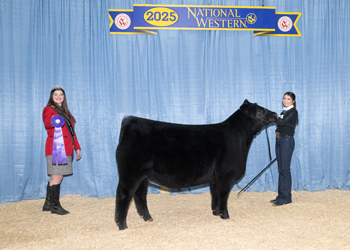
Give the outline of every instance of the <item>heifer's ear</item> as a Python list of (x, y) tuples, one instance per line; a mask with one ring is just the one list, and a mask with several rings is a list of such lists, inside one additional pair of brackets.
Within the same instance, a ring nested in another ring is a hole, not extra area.
[(240, 109), (244, 112), (246, 112), (251, 103), (246, 99), (240, 107)]

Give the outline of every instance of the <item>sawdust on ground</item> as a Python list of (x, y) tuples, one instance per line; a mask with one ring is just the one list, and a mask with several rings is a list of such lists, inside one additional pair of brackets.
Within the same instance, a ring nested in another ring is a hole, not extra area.
[(173, 196), (168, 193), (154, 194), (148, 194), (148, 204), (150, 212), (153, 218), (153, 222), (145, 222), (138, 216), (134, 202), (130, 206), (127, 222), (129, 228), (123, 231), (119, 231), (114, 221), (115, 198), (100, 199), (68, 195), (61, 198), (61, 203), (64, 208), (70, 211), (69, 215), (61, 216), (41, 211), (45, 199), (21, 201), (14, 203), (0, 204), (0, 249), (51, 249), (55, 248), (68, 249), (182, 249), (241, 249), (270, 249), (350, 249), (350, 191), (328, 190), (321, 192), (293, 192), (293, 203), (278, 207), (273, 207), (269, 201), (275, 198), (276, 193), (272, 192), (259, 193), (255, 192), (246, 192), (237, 199), (237, 192), (231, 192), (228, 203), (230, 219), (224, 220), (212, 215), (210, 207), (211, 201), (210, 193), (206, 193), (198, 195), (184, 194)]

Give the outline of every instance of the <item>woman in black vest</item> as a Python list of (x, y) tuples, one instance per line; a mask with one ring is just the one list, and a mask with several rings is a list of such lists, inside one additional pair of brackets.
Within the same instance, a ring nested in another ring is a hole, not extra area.
[(295, 128), (298, 123), (298, 112), (296, 108), (295, 94), (291, 92), (286, 92), (283, 97), (283, 105), (284, 107), (282, 112), (276, 121), (277, 125), (276, 134), (276, 156), (278, 164), (279, 179), (278, 182), (278, 196), (270, 202), (275, 206), (279, 206), (293, 202), (291, 192), (292, 181), (290, 168), (291, 160), (294, 149), (295, 144), (294, 137)]

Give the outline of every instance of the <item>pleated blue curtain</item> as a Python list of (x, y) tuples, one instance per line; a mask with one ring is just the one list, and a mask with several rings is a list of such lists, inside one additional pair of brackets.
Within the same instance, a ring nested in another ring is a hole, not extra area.
[[(115, 156), (121, 121), (124, 116), (133, 115), (162, 121), (187, 124), (207, 124), (221, 122), (238, 109), (245, 99), (279, 113), (282, 109), (282, 97), (287, 90), (296, 93), (299, 122), (295, 136), (296, 145), (292, 160), (293, 190), (319, 191), (329, 189), (349, 190), (350, 184), (350, 159), (349, 113), (348, 109), (350, 89), (348, 82), (350, 78), (349, 49), (350, 2), (346, 0), (274, 1), (265, 0), (265, 6), (276, 6), (276, 12), (302, 12), (297, 25), (303, 37), (254, 37), (250, 31), (196, 31), (160, 30), (157, 35), (110, 35), (108, 9), (132, 9), (132, 4), (175, 4), (171, 1), (84, 0), (80, 1), (50, 0), (1, 0), (0, 5), (0, 80), (2, 103), (0, 107), (0, 203), (31, 199), (44, 198), (47, 180), (44, 146), (47, 135), (42, 120), (42, 111), (49, 98), (50, 90), (57, 84), (65, 89), (69, 107), (76, 119), (76, 133), (82, 149), (83, 159), (73, 162), (74, 174), (63, 179), (61, 194), (76, 194), (101, 198), (114, 196), (118, 182), (118, 174)], [(265, 131), (261, 131), (254, 140), (249, 153), (246, 175), (232, 190), (241, 189), (270, 162)], [(252, 185), (249, 190), (261, 192), (268, 190), (277, 191), (278, 167), (274, 165)], [(187, 0), (176, 4), (199, 5), (260, 6), (262, 1), (241, 1)], [(201, 193), (209, 191), (206, 185), (183, 189), (171, 189), (172, 193)], [(274, 125), (267, 129), (270, 140), (273, 159), (275, 155)], [(148, 192), (157, 193), (160, 188), (152, 186)]]

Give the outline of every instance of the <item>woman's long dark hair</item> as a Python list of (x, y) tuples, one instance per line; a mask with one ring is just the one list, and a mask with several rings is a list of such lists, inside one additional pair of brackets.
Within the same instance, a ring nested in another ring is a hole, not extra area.
[[(76, 122), (76, 121), (74, 117), (70, 112), (68, 108), (65, 92), (62, 87), (56, 86), (58, 87), (54, 87), (51, 91), (49, 100), (46, 106), (48, 107), (52, 107), (52, 106), (56, 109), (60, 110), (61, 111), (63, 115), (65, 120), (69, 118), (67, 117), (71, 117), (73, 120), (75, 124)], [(63, 108), (55, 103), (53, 99), (53, 95), (55, 91), (56, 91), (58, 90), (62, 91), (64, 95), (64, 99), (62, 103)]]
[[(287, 95), (291, 97), (293, 101), (293, 105), (296, 110), (296, 100), (295, 102), (296, 97), (294, 93), (292, 92), (286, 92), (284, 95), (284, 96)], [(298, 124), (298, 120), (297, 118), (297, 123), (295, 124)]]

